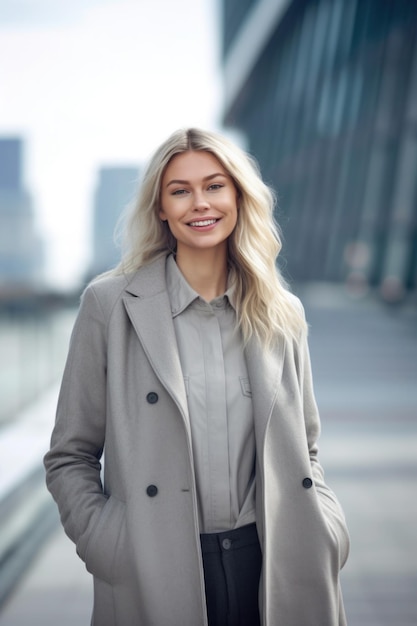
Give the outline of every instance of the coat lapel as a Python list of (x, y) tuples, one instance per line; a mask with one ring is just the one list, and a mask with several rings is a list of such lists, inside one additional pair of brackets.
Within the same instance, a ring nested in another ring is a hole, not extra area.
[(272, 349), (267, 349), (263, 347), (259, 340), (253, 337), (248, 343), (245, 351), (248, 371), (251, 386), (256, 438), (258, 451), (262, 450), (269, 418), (276, 402), (279, 391), (282, 376), (285, 353), (285, 340), (279, 341), (277, 345)]
[(185, 388), (178, 351), (169, 298), (166, 288), (165, 277), (165, 257), (139, 270), (127, 288), (127, 293), (123, 299), (129, 317), (152, 367), (161, 383), (176, 402), (189, 428), (188, 408)]

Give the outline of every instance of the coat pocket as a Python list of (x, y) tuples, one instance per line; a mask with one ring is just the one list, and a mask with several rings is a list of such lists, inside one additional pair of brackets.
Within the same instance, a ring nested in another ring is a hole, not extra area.
[(333, 552), (337, 556), (338, 570), (342, 569), (348, 557), (350, 541), (343, 512), (333, 493), (328, 487), (316, 486), (316, 490), (318, 499), (318, 504), (324, 527), (325, 527)]
[(86, 568), (92, 575), (112, 584), (122, 576), (121, 567), (126, 541), (126, 508), (124, 503), (113, 496), (110, 496), (102, 510), (101, 514), (88, 542), (85, 557)]

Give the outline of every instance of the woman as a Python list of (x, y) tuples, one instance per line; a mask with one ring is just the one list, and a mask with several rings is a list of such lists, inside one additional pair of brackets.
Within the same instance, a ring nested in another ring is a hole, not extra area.
[[(250, 158), (227, 140), (213, 133), (192, 129), (175, 132), (154, 154), (143, 180), (139, 196), (127, 226), (128, 244), (120, 267), (86, 288), (74, 330), (60, 395), (50, 451), (46, 456), (47, 484), (59, 506), (63, 525), (94, 578), (94, 626), (333, 626), (346, 624), (337, 576), (348, 554), (348, 537), (342, 510), (325, 482), (317, 457), (319, 418), (313, 394), (303, 309), (298, 300), (289, 293), (275, 266), (281, 243), (273, 217), (273, 197)], [(103, 483), (100, 458), (105, 451)]]

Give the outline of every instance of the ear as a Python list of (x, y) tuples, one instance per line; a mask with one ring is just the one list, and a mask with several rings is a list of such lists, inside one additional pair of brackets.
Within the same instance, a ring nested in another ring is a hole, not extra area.
[(161, 220), (162, 221), (167, 221), (167, 218), (163, 209), (161, 207), (159, 210), (159, 217)]

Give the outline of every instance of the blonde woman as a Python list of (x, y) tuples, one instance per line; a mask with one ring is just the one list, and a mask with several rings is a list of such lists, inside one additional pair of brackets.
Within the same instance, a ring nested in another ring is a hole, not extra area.
[[(304, 317), (301, 303), (289, 293), (275, 265), (282, 244), (273, 217), (273, 197), (249, 156), (220, 135), (190, 128), (176, 132), (153, 154), (126, 229), (126, 247), (122, 263), (113, 272), (93, 282), (84, 293), (72, 337), (50, 449), (45, 458), (48, 486), (59, 507), (63, 525), (94, 578), (93, 626), (334, 626), (346, 624), (338, 578), (348, 553), (348, 537), (342, 509), (324, 481), (317, 455), (319, 418), (313, 393)], [(100, 460), (104, 451), (105, 461), (102, 476)]]

